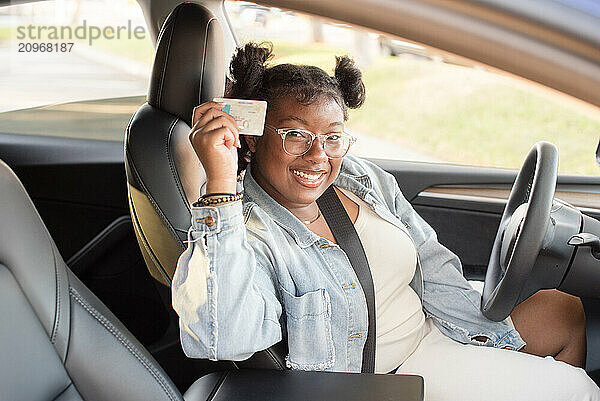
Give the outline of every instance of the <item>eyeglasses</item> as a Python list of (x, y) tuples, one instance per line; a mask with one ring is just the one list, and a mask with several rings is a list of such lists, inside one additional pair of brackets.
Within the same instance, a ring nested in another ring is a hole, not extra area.
[(344, 132), (338, 133), (332, 133), (320, 135), (315, 134), (308, 130), (293, 128), (277, 128), (265, 123), (265, 127), (271, 129), (281, 136), (283, 144), (283, 148), (286, 153), (292, 156), (301, 156), (307, 153), (311, 148), (315, 138), (319, 137), (322, 141), (325, 154), (332, 159), (342, 158), (349, 150), (350, 146), (356, 142), (356, 138)]

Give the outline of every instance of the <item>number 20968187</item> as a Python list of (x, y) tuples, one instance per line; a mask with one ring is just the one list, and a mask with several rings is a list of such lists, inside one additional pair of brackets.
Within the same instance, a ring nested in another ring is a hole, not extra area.
[(18, 53), (34, 53), (38, 52), (43, 53), (70, 53), (73, 47), (74, 42), (40, 42), (42, 43), (34, 42), (18, 42)]

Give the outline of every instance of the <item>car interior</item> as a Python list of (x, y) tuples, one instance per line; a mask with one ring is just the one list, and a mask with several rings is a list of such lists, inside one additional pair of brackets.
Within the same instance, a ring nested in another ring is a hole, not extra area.
[[(155, 53), (146, 102), (136, 110), (124, 131), (124, 143), (0, 132), (0, 212), (2, 216), (0, 251), (0, 293), (1, 347), (3, 355), (0, 399), (106, 400), (111, 399), (223, 400), (318, 399), (337, 400), (386, 399), (423, 400), (424, 379), (413, 375), (354, 374), (288, 371), (284, 366), (288, 348), (284, 341), (256, 354), (246, 361), (213, 361), (187, 358), (180, 347), (178, 318), (171, 306), (170, 284), (179, 255), (183, 252), (190, 222), (190, 206), (206, 178), (188, 139), (193, 107), (224, 94), (228, 57), (236, 43), (220, 1), (179, 3), (140, 1), (150, 30), (156, 37)], [(490, 272), (490, 255), (497, 246), (497, 231), (505, 225), (504, 213), (512, 184), (519, 178), (516, 170), (379, 159), (371, 160), (395, 176), (406, 198), (438, 234), (440, 242), (460, 256), (467, 279), (482, 282)], [(521, 298), (516, 294), (509, 309), (528, 292), (561, 286), (582, 296), (586, 313), (588, 352), (586, 371), (596, 382), (600, 382), (600, 303), (596, 298), (600, 285), (595, 269), (597, 260), (594, 238), (582, 237), (569, 250), (561, 275), (550, 284), (537, 276), (531, 279)], [(571, 234), (600, 235), (600, 178), (591, 176), (555, 175), (557, 197), (574, 205), (582, 213)], [(577, 82), (549, 81), (553, 86), (598, 106), (600, 100)], [(364, 21), (382, 31), (394, 32), (395, 27)], [(317, 5), (307, 5), (303, 11), (324, 15)], [(340, 12), (334, 19), (351, 22), (353, 17)], [(343, 9), (343, 2), (330, 1), (329, 6)], [(303, 8), (290, 0), (289, 8)], [(510, 70), (512, 66), (495, 63)]]

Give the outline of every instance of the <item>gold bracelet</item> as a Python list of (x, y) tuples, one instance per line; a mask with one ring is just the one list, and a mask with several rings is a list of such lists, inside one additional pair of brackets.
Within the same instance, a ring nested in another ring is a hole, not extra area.
[(201, 206), (210, 206), (219, 205), (240, 200), (243, 198), (243, 193), (238, 193), (234, 195), (221, 196), (214, 198), (200, 198), (197, 203)]

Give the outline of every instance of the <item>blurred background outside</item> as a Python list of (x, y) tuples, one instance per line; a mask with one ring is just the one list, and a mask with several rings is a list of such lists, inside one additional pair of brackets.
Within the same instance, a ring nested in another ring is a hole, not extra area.
[[(489, 72), (462, 59), (395, 38), (391, 38), (346, 25), (245, 2), (225, 1), (225, 7), (239, 43), (268, 41), (273, 44), (275, 56), (271, 63), (298, 63), (319, 65), (332, 75), (336, 55), (348, 54), (354, 58), (362, 70), (368, 98), (362, 108), (350, 112), (346, 129), (360, 139), (351, 152), (368, 157), (451, 163), (493, 167), (519, 168), (526, 153), (535, 141), (544, 140), (557, 144), (560, 154), (560, 173), (596, 175), (600, 172), (594, 156), (600, 135), (600, 113), (592, 111), (568, 99), (514, 78)], [(83, 137), (121, 141), (128, 120), (145, 98), (153, 55), (152, 43), (140, 8), (135, 0), (56, 0), (0, 7), (0, 132)], [(129, 26), (137, 29), (137, 37), (121, 32), (121, 39), (100, 37), (89, 44), (90, 39), (54, 40), (48, 37), (22, 37), (28, 26), (81, 26), (107, 27)], [(74, 42), (70, 52), (18, 52), (25, 42)]]

